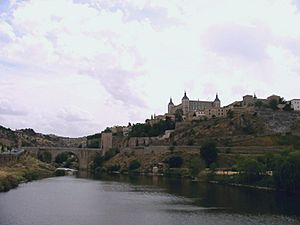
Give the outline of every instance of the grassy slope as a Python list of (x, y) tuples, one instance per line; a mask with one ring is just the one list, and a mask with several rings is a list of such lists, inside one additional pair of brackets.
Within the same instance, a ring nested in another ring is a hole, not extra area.
[(54, 169), (54, 168), (35, 159), (29, 156), (24, 156), (16, 162), (12, 162), (4, 166), (0, 166), (0, 191), (7, 191), (11, 189), (12, 188), (17, 187), (19, 183), (28, 181), (35, 180), (47, 177), (52, 176)]

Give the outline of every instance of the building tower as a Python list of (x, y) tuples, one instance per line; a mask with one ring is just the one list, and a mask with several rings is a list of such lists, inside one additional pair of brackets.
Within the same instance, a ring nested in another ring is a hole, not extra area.
[(221, 103), (218, 97), (218, 94), (216, 94), (216, 97), (213, 103), (213, 107), (216, 108), (220, 108), (221, 107)]
[(171, 114), (175, 113), (174, 110), (174, 103), (172, 102), (172, 98), (170, 98), (170, 101), (168, 105), (168, 113)]
[(184, 95), (182, 99), (182, 106), (183, 114), (185, 115), (189, 113), (189, 99), (186, 94), (186, 92), (184, 92)]

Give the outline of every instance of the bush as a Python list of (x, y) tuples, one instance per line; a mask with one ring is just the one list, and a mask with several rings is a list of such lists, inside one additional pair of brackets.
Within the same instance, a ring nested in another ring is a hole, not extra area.
[(296, 151), (293, 152), (292, 152), (287, 156), (282, 156), (283, 160), (279, 163), (277, 165), (275, 170), (274, 171), (274, 178), (276, 186), (278, 189), (282, 189), (289, 192), (299, 192), (300, 190), (300, 152)]
[(107, 172), (113, 172), (120, 171), (121, 168), (119, 164), (115, 165), (112, 165), (107, 168)]
[(189, 168), (190, 170), (191, 175), (194, 177), (198, 175), (200, 171), (201, 165), (200, 159), (198, 158), (192, 158), (190, 162)]
[(265, 173), (265, 168), (263, 164), (259, 162), (255, 159), (245, 159), (241, 161), (240, 161), (237, 166), (239, 173), (240, 171), (239, 177), (241, 182), (250, 183), (256, 182), (257, 181), (261, 179), (263, 174)]
[(180, 168), (182, 166), (183, 162), (183, 161), (182, 157), (178, 156), (173, 156), (169, 158), (168, 161), (169, 168)]
[(50, 152), (48, 151), (39, 151), (38, 155), (38, 159), (43, 162), (47, 163), (51, 163), (52, 159), (52, 156)]
[(162, 135), (164, 134), (166, 130), (171, 130), (175, 129), (175, 122), (170, 119), (171, 118), (166, 118), (166, 120), (162, 120), (152, 125), (145, 123), (147, 124), (140, 124), (140, 123), (133, 125), (131, 130), (129, 134), (130, 137), (153, 137), (157, 136)]
[(216, 147), (216, 144), (212, 142), (208, 142), (206, 143), (205, 143), (201, 146), (200, 153), (201, 158), (206, 162), (207, 167), (209, 167), (211, 163), (217, 162), (216, 161), (218, 157), (218, 151)]
[(134, 160), (132, 161), (131, 161), (129, 166), (129, 170), (132, 171), (139, 169), (141, 165), (139, 161), (138, 160)]
[(104, 156), (104, 160), (107, 161), (112, 158), (117, 154), (120, 152), (118, 148), (112, 148), (110, 149), (106, 152)]
[(169, 149), (172, 153), (175, 149), (175, 146), (169, 146)]
[(101, 154), (97, 153), (97, 154), (93, 161), (91, 165), (91, 170), (92, 172), (96, 172), (96, 169), (102, 167), (104, 162), (104, 158)]
[(193, 139), (189, 139), (187, 143), (187, 145), (192, 146), (194, 145), (194, 140)]

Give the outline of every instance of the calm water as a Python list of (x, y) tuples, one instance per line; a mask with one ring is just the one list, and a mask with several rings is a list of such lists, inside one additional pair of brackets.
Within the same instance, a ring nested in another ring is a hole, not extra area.
[(196, 224), (210, 225), (271, 224), (285, 225), (292, 224), (300, 224), (300, 196), (294, 195), (286, 196), (286, 195), (246, 189), (198, 183), (182, 180), (144, 177), (140, 178), (120, 177), (112, 177), (108, 179), (97, 180), (69, 177), (57, 177), (34, 182), (22, 185), (18, 188), (5, 193), (0, 193), (0, 225), (144, 225), (163, 225)]

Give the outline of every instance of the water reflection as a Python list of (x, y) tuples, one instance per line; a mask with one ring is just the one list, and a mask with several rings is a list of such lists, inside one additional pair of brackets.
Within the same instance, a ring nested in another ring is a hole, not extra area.
[(106, 176), (99, 178), (94, 178), (97, 179), (108, 180), (128, 183), (139, 186), (150, 186), (161, 188), (162, 191), (173, 195), (185, 197), (189, 199), (193, 199), (193, 204), (208, 208), (213, 208), (226, 209), (226, 211), (240, 213), (265, 214), (278, 214), (300, 216), (300, 209), (299, 205), (300, 201), (300, 195), (277, 192), (236, 187), (216, 184), (209, 184), (197, 182), (193, 182), (189, 180), (173, 178), (138, 176), (124, 176), (117, 175), (113, 176)]
[(0, 193), (0, 225), (7, 225), (89, 225), (176, 225), (186, 224), (222, 225), (269, 224), (280, 225), (299, 224), (299, 210), (297, 206), (300, 196), (289, 196), (261, 191), (242, 189), (217, 185), (212, 185), (191, 182), (187, 180), (170, 179), (158, 177), (109, 176), (111, 177), (102, 177), (100, 181), (86, 178), (60, 177), (47, 179), (22, 185), (18, 188), (5, 193)]

